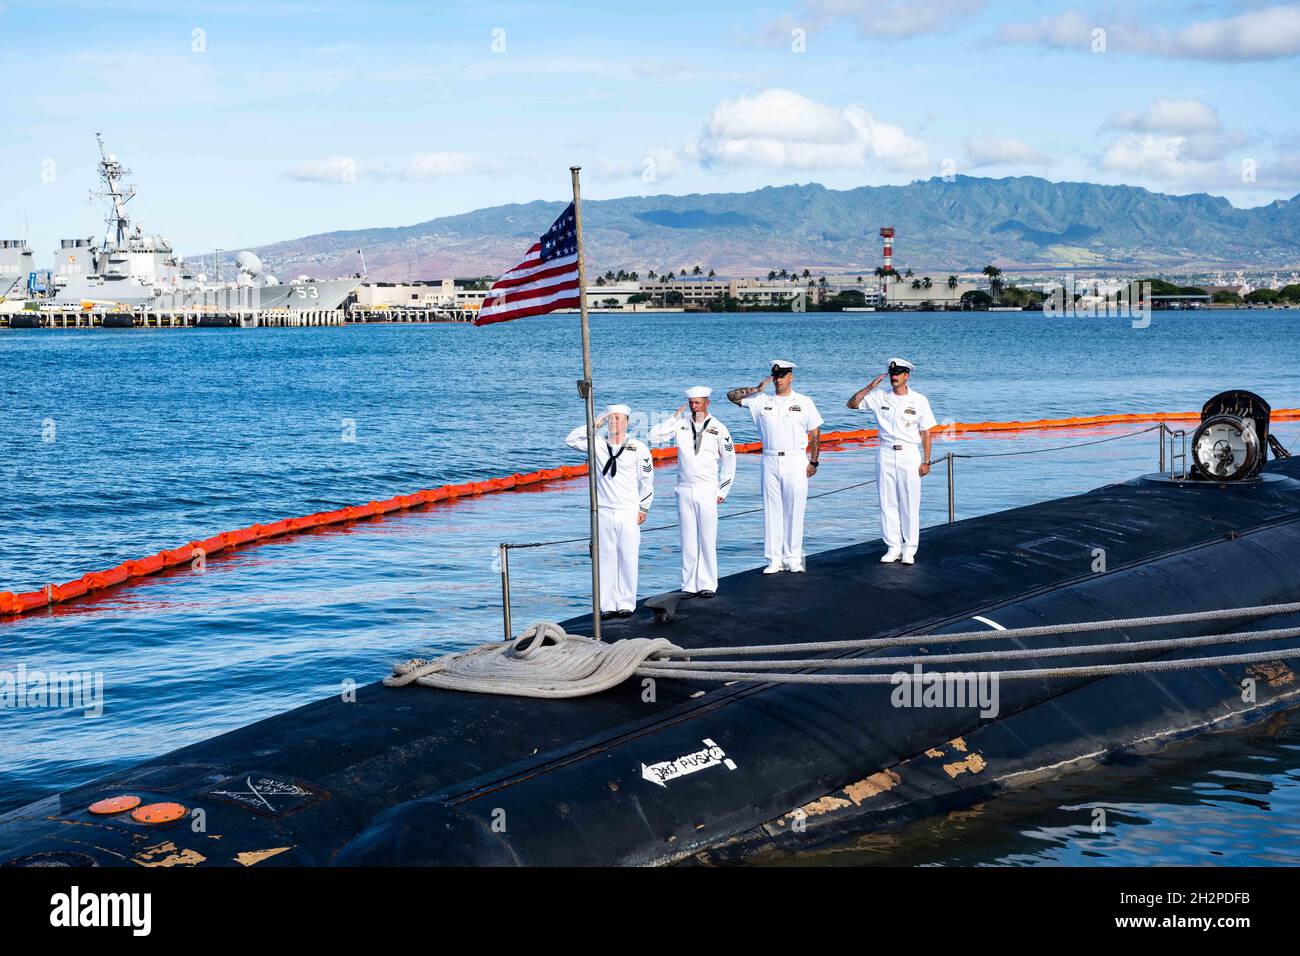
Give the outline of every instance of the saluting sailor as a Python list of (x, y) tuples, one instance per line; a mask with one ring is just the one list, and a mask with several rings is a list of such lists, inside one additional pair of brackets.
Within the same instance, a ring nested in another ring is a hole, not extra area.
[(919, 541), (921, 478), (930, 472), (932, 440), (931, 431), (937, 424), (927, 397), (908, 386), (913, 364), (901, 358), (892, 358), (887, 367), (890, 389), (877, 389), (887, 373), (881, 374), (849, 399), (848, 407), (874, 413), (878, 422), (879, 444), (877, 475), (882, 533), (887, 550), (880, 560), (887, 563), (901, 560), (903, 564), (912, 565)]
[[(600, 606), (602, 619), (618, 616), (629, 617), (636, 604), (640, 533), (640, 525), (645, 521), (653, 499), (653, 467), (649, 445), (626, 434), (630, 410), (627, 405), (613, 404), (594, 422), (597, 428), (608, 422), (605, 439), (596, 439), (597, 496), (599, 515)], [(577, 426), (565, 439), (568, 447), (587, 453), (586, 424)]]
[[(673, 416), (650, 429), (648, 437), (653, 443), (674, 438), (678, 449), (678, 476), (676, 488), (682, 556), (682, 592), (712, 599), (718, 587), (716, 547), (717, 507), (724, 501), (732, 486), (736, 465), (733, 441), (727, 427), (709, 414), (711, 388), (696, 386), (684, 390), (688, 401), (677, 409)], [(689, 405), (690, 415), (682, 418)]]
[[(727, 396), (732, 402), (748, 409), (759, 432), (763, 447), (761, 472), (764, 503), (766, 574), (804, 571), (803, 534), (808, 479), (815, 474), (819, 463), (820, 431), (823, 420), (811, 398), (792, 389), (794, 362), (776, 359), (771, 366), (771, 374), (755, 387), (732, 389)], [(775, 394), (769, 397), (763, 390), (769, 382), (774, 383)]]

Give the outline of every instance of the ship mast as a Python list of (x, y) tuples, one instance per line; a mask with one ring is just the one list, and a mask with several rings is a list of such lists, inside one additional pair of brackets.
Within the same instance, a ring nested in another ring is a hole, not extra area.
[(96, 132), (101, 158), (99, 165), (99, 177), (104, 186), (101, 192), (93, 192), (91, 196), (108, 200), (112, 207), (105, 221), (109, 231), (106, 235), (106, 244), (110, 234), (115, 233), (117, 247), (124, 247), (129, 234), (130, 222), (124, 206), (135, 194), (135, 186), (122, 183), (123, 177), (131, 173), (113, 155), (106, 152), (102, 135)]

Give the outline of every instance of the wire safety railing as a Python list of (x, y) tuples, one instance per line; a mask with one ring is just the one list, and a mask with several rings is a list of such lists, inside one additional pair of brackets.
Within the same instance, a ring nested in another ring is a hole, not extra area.
[[(1063, 445), (1003, 452), (947, 452), (938, 461), (943, 463), (946, 473), (947, 507), (948, 524), (956, 522), (956, 478), (954, 465), (957, 459), (1001, 458), (1055, 452), (1096, 445), (1139, 436), (1159, 431), (1159, 471), (1164, 475), (1168, 456), (1170, 461), (1181, 459), (1184, 463), (1184, 477), (1186, 469), (1186, 434), (1184, 430), (1173, 431), (1163, 421), (1154, 425), (1119, 435)], [(504, 641), (513, 639), (510, 573), (510, 551), (585, 543), (590, 547), (590, 535), (536, 542), (499, 543), (499, 553)], [(824, 498), (873, 484), (877, 480), (873, 478), (808, 496), (808, 501)], [(762, 513), (763, 508), (759, 507), (718, 515), (718, 521), (733, 519)], [(680, 528), (678, 522), (642, 528), (642, 533), (652, 533)], [(1181, 453), (1173, 454), (1174, 442), (1181, 438), (1183, 444)], [(1166, 455), (1166, 437), (1170, 440), (1170, 456)]]

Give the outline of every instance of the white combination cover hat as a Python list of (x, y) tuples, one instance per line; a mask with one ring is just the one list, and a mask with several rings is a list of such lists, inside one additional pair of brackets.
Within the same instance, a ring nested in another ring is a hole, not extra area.
[(912, 371), (914, 367), (912, 363), (902, 358), (894, 357), (889, 360), (889, 366), (896, 366), (905, 368)]
[(606, 412), (607, 415), (621, 414), (625, 416), (630, 416), (630, 407), (625, 404), (612, 404), (607, 407)]
[(771, 361), (771, 365), (774, 367), (794, 369), (797, 368), (796, 364), (787, 360), (778, 360), (780, 359)]
[(706, 398), (711, 397), (712, 389), (705, 386), (694, 386), (684, 390), (684, 394), (689, 399)]

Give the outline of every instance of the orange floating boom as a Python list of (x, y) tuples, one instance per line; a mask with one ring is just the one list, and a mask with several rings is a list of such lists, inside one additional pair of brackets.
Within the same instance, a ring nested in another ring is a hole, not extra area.
[[(40, 590), (20, 593), (0, 592), (0, 615), (18, 615), (71, 600), (227, 550), (247, 544), (462, 497), (482, 495), (586, 475), (586, 464), (565, 466), (481, 481), (441, 486), (362, 505), (261, 524), (222, 533), (138, 559), (61, 584), (50, 584)], [(953, 423), (941, 426), (951, 434), (1021, 431), (1136, 423), (1199, 421), (1200, 412), (1174, 412), (1170, 413), (1135, 413), (1005, 422)], [(878, 436), (875, 428), (825, 433), (820, 440), (825, 445), (865, 441)], [(1300, 421), (1300, 409), (1281, 409), (1271, 412), (1271, 421)], [(676, 447), (652, 449), (653, 459), (663, 462), (676, 459)], [(761, 442), (736, 444), (736, 453), (751, 454), (761, 451)]]

